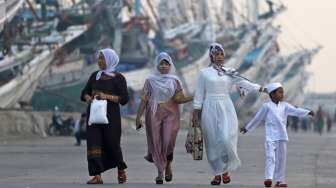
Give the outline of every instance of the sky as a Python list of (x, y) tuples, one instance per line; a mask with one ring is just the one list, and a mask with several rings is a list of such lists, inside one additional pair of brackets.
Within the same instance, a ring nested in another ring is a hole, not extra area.
[[(306, 87), (306, 91), (324, 93), (336, 92), (336, 15), (336, 0), (322, 0), (318, 1), (314, 0), (282, 0), (281, 2), (287, 7), (286, 11), (280, 15), (276, 22), (282, 27), (282, 34), (279, 38), (279, 43), (280, 41), (282, 51), (288, 51), (298, 49), (300, 45), (307, 48), (315, 47), (319, 44), (323, 46), (322, 50), (313, 58), (312, 64), (307, 67), (307, 70), (313, 74), (310, 78)], [(275, 0), (275, 2), (279, 2), (279, 0)]]

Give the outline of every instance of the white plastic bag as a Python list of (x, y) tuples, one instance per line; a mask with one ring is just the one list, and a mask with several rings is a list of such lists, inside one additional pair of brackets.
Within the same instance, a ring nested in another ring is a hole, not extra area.
[(90, 114), (88, 123), (89, 125), (96, 124), (108, 124), (107, 113), (107, 101), (105, 100), (98, 100), (95, 98), (94, 98), (91, 104), (90, 110)]

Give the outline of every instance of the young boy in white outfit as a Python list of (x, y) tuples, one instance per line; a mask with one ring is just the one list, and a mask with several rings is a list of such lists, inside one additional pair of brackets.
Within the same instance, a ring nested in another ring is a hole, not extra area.
[(297, 108), (286, 102), (283, 102), (284, 91), (280, 83), (272, 83), (267, 86), (267, 90), (270, 96), (271, 101), (264, 103), (255, 116), (245, 127), (241, 128), (241, 132), (244, 134), (251, 131), (255, 128), (265, 119), (266, 140), (265, 138), (265, 179), (264, 183), (265, 187), (271, 187), (273, 178), (276, 182), (275, 187), (287, 187), (287, 184), (285, 182), (286, 160), (287, 152), (287, 145), (288, 137), (286, 127), (287, 120), (287, 116), (304, 116), (309, 115), (313, 116), (315, 112), (300, 108)]

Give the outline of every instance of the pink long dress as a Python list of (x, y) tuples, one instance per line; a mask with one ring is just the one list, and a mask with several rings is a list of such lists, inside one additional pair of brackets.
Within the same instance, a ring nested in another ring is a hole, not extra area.
[[(163, 103), (157, 105), (157, 109), (155, 114), (153, 114), (153, 110), (148, 100), (146, 107), (145, 116), (146, 132), (147, 138), (148, 152), (145, 158), (148, 162), (153, 162), (159, 170), (159, 171), (163, 172), (168, 161), (173, 161), (173, 154), (175, 146), (177, 134), (179, 130), (180, 126), (180, 113), (178, 104), (171, 100), (169, 102)], [(143, 91), (143, 97), (147, 97), (151, 101), (152, 88), (149, 81), (146, 80)], [(181, 86), (178, 83), (175, 93), (182, 90)]]

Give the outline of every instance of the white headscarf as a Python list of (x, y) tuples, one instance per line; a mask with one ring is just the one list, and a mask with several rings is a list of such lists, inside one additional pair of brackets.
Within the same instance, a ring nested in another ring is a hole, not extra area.
[(96, 80), (99, 80), (102, 74), (103, 73), (110, 76), (114, 76), (115, 74), (113, 73), (115, 70), (119, 62), (119, 57), (116, 52), (112, 49), (107, 48), (99, 51), (100, 54), (100, 51), (103, 55), (105, 59), (106, 65), (106, 69), (102, 70), (99, 71), (96, 76)]
[[(154, 74), (150, 75), (148, 79), (152, 88), (152, 93), (150, 101), (150, 105), (152, 106), (153, 112), (154, 113), (156, 112), (157, 108), (157, 104), (166, 102), (170, 100), (174, 95), (177, 87), (177, 82), (176, 84), (177, 80), (181, 86), (181, 82), (180, 80), (175, 74), (175, 67), (171, 58), (166, 52), (161, 52), (160, 54), (156, 56), (154, 63), (155, 69)], [(170, 71), (166, 74), (161, 74), (159, 71), (158, 67), (160, 63), (162, 60), (166, 60), (170, 65)]]

